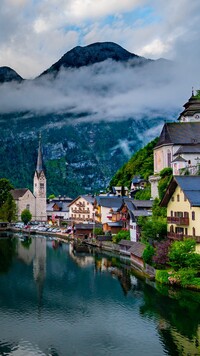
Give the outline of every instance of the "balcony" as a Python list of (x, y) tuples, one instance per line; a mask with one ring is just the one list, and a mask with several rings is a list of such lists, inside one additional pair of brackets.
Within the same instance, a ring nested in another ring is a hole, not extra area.
[(168, 232), (167, 236), (168, 236), (169, 239), (181, 241), (184, 239), (191, 238), (195, 240), (196, 240), (197, 243), (200, 243), (200, 236), (198, 236), (186, 235), (182, 233), (176, 233)]
[(184, 225), (188, 226), (189, 224), (189, 218), (187, 217), (173, 217), (169, 216), (171, 217), (167, 217), (167, 222), (170, 223), (178, 225)]
[(184, 234), (182, 233), (178, 233), (168, 232), (167, 237), (168, 235), (169, 240), (170, 239), (181, 241), (183, 240)]

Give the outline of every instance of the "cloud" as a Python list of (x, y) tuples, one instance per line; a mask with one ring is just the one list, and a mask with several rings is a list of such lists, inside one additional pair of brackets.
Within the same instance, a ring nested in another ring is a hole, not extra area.
[(0, 15), (0, 66), (7, 65), (14, 69), (22, 76), (26, 78), (32, 78), (38, 75), (56, 61), (65, 53), (76, 45), (84, 45), (98, 41), (113, 41), (121, 45), (131, 52), (151, 58), (165, 57), (170, 58), (178, 57), (182, 50), (183, 46), (188, 47), (199, 35), (200, 9), (199, 0), (194, 0), (190, 3), (186, 0), (175, 1), (171, 0), (122, 0), (62, 0), (58, 1), (52, 0), (1, 0)]

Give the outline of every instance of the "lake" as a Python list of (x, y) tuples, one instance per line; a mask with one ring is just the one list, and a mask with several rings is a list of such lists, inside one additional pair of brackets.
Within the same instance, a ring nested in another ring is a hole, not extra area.
[(106, 253), (102, 253), (97, 250), (78, 252), (74, 250), (72, 244), (64, 244), (56, 247), (48, 237), (36, 236), (24, 242), (17, 237), (4, 238), (2, 234), (0, 245), (0, 355), (24, 356), (35, 355), (69, 356), (74, 355), (118, 355), (151, 356), (174, 355), (200, 355), (200, 293), (166, 287), (143, 279), (130, 267), (129, 262), (114, 255)]

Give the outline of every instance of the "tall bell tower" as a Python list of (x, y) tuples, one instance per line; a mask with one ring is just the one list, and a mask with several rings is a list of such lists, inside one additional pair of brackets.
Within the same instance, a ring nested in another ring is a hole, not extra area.
[(46, 206), (46, 179), (44, 170), (43, 165), (42, 157), (41, 140), (41, 134), (39, 134), (39, 144), (38, 151), (37, 164), (34, 176), (33, 183), (33, 193), (35, 197), (35, 212), (36, 220), (39, 221), (46, 221), (47, 219)]

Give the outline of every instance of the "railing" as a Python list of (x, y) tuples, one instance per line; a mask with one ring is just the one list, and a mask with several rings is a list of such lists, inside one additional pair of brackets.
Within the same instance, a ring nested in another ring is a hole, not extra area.
[(198, 236), (186, 235), (182, 233), (176, 233), (168, 232), (167, 237), (168, 235), (168, 238), (175, 240), (182, 241), (184, 239), (191, 238), (196, 240), (196, 242), (200, 243), (200, 236)]
[(167, 217), (167, 222), (170, 223), (178, 225), (189, 225), (189, 218), (187, 217)]
[(89, 216), (90, 212), (90, 211), (82, 209), (71, 209), (72, 213), (77, 213), (88, 214)]

